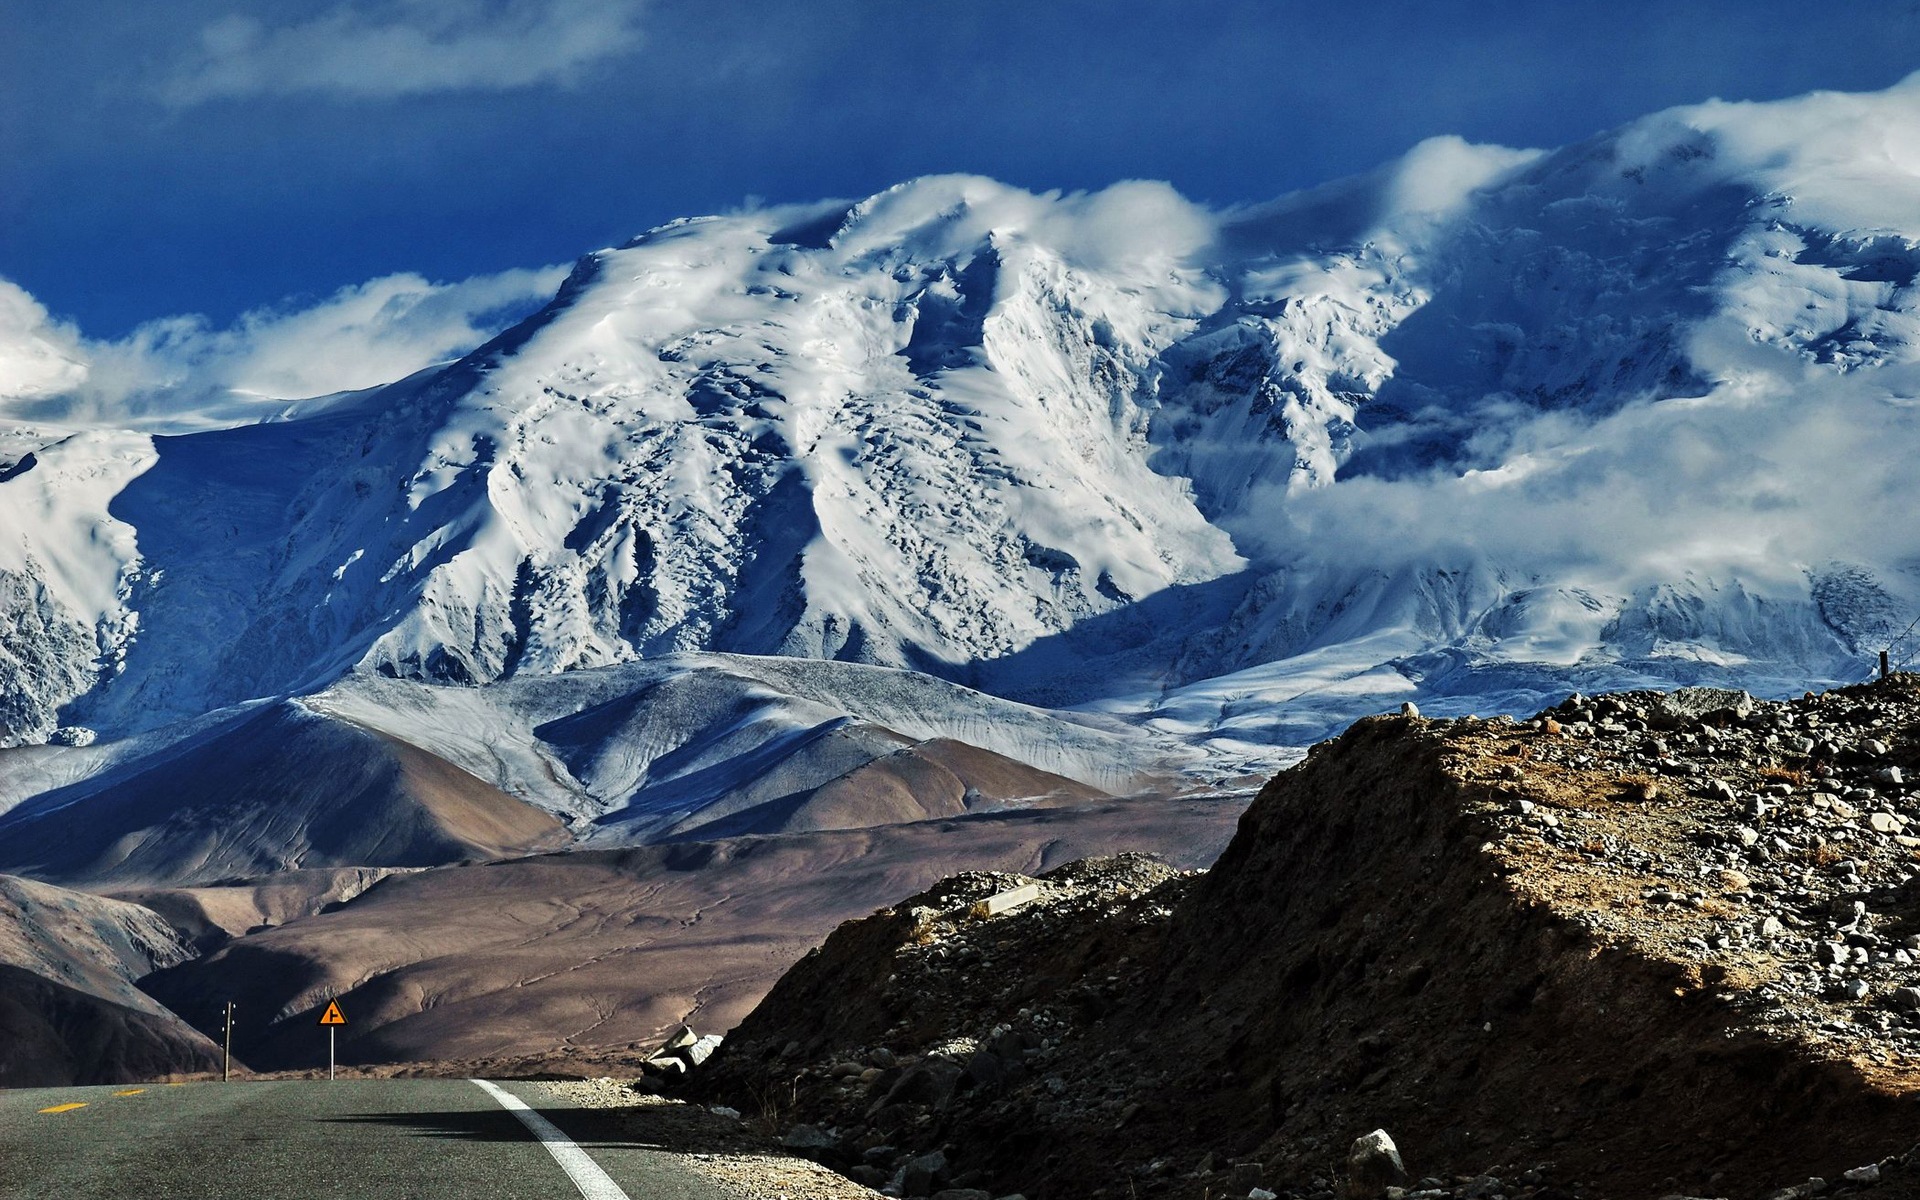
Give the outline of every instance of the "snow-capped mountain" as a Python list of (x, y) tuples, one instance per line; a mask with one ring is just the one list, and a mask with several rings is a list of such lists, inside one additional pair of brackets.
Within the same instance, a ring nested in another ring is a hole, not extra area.
[(1885, 93), (1678, 108), (1550, 154), (1432, 140), (1382, 170), (1252, 209), (1209, 212), (1158, 184), (1124, 183), (1093, 195), (1035, 195), (972, 176), (917, 179), (867, 199), (679, 221), (583, 259), (548, 308), (461, 360), (374, 390), (270, 406), (267, 420), (172, 434), (14, 422), (0, 440), (0, 744), (127, 736), (255, 698), (312, 694), (352, 674), (471, 686), (707, 652), (839, 660), (933, 675), (1012, 700), (1090, 710), (1254, 764), (1402, 697), (1447, 710), (1526, 708), (1557, 688), (1723, 679), (1771, 692), (1859, 676), (1920, 608), (1915, 399), (1920, 387), (1920, 77)]

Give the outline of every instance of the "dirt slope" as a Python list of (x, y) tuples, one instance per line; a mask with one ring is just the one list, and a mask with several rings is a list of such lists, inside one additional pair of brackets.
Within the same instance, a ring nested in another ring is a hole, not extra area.
[(146, 1081), (218, 1071), (221, 1065), (219, 1048), (176, 1018), (115, 1003), (10, 965), (0, 965), (0, 1087), (52, 1087)]
[(423, 868), (359, 867), (334, 867), (279, 872), (256, 879), (196, 887), (115, 889), (110, 895), (156, 912), (203, 954), (234, 940), (345, 903), (388, 876)]
[(944, 1173), (915, 1178), (1035, 1197), (1243, 1195), (1256, 1184), (1301, 1197), (1332, 1196), (1354, 1138), (1385, 1126), (1432, 1196), (1762, 1196), (1817, 1175), (1844, 1192), (1848, 1169), (1880, 1173), (1880, 1196), (1920, 1192), (1905, 1156), (1920, 1127), (1920, 989), (1920, 890), (1915, 871), (1920, 807), (1905, 776), (1920, 759), (1920, 683), (1903, 680), (1786, 705), (1628, 697), (1571, 706), (1531, 723), (1371, 718), (1321, 747), (1262, 791), (1221, 860), (1205, 876), (1156, 878), (1120, 863), (1082, 867), (1083, 881), (1045, 879), (1035, 903), (985, 919), (972, 905), (1027, 880), (964, 876), (839, 931), (768, 994), (697, 1083), (698, 1091), (802, 1125), (822, 1156), (879, 1183), (938, 1151)]

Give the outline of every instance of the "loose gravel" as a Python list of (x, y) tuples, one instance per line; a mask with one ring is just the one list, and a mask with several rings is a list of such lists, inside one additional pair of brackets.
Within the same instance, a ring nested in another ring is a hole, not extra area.
[(648, 1139), (683, 1155), (692, 1170), (724, 1187), (743, 1200), (870, 1200), (878, 1194), (821, 1165), (789, 1155), (730, 1110), (691, 1104), (638, 1090), (630, 1079), (601, 1078), (544, 1082), (539, 1085), (557, 1100), (577, 1107), (630, 1112), (638, 1125), (644, 1123)]

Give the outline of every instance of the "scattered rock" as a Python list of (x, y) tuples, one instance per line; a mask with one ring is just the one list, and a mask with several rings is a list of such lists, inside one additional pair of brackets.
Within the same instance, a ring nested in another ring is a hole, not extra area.
[(1755, 699), (1745, 691), (1706, 687), (1688, 687), (1652, 697), (1645, 706), (1647, 724), (1656, 728), (1677, 729), (1689, 723), (1721, 719), (1742, 720), (1752, 712)]
[(1380, 1200), (1387, 1187), (1405, 1185), (1408, 1176), (1394, 1141), (1384, 1129), (1378, 1129), (1353, 1141), (1348, 1153), (1346, 1194), (1350, 1200)]
[(881, 1102), (886, 1105), (915, 1104), (936, 1108), (946, 1105), (966, 1070), (959, 1064), (939, 1055), (929, 1055), (905, 1070)]
[(1824, 1178), (1812, 1177), (1801, 1184), (1778, 1190), (1768, 1194), (1763, 1200), (1801, 1200), (1824, 1193), (1828, 1186)]
[(831, 1133), (816, 1126), (807, 1124), (799, 1124), (789, 1129), (782, 1139), (782, 1144), (788, 1148), (807, 1153), (816, 1153), (835, 1150), (839, 1145), (839, 1139)]
[(682, 1025), (656, 1051), (640, 1064), (642, 1070), (656, 1077), (671, 1079), (680, 1077), (707, 1062), (724, 1041), (719, 1034), (699, 1035), (689, 1026)]
[(908, 1197), (930, 1197), (939, 1185), (945, 1182), (949, 1167), (946, 1155), (940, 1151), (934, 1152), (911, 1159), (902, 1167), (898, 1178), (901, 1195)]
[(722, 1035), (710, 1034), (702, 1037), (682, 1049), (682, 1055), (691, 1068), (699, 1066), (708, 1060), (723, 1042)]

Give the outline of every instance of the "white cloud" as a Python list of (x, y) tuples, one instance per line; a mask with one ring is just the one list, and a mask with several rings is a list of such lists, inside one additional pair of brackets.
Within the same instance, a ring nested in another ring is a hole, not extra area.
[(247, 96), (316, 93), (363, 99), (382, 99), (453, 90), (504, 90), (569, 81), (591, 65), (633, 51), (641, 41), (638, 21), (644, 0), (392, 0), (375, 8), (343, 4), (305, 21), (272, 27), (249, 15), (234, 13), (203, 28), (197, 48), (171, 71), (159, 90), (164, 100), (178, 107)]
[(1114, 271), (1187, 259), (1208, 247), (1217, 235), (1217, 217), (1204, 207), (1186, 199), (1163, 181), (1120, 181), (1098, 191), (1032, 193), (982, 176), (954, 175), (924, 177), (902, 183), (859, 204), (855, 226), (837, 242), (849, 254), (890, 247), (907, 238), (917, 250), (935, 255), (969, 252), (990, 234), (1023, 238), (1056, 251), (1077, 264)]
[(1270, 514), (1261, 551), (1307, 575), (1491, 565), (1616, 597), (1691, 574), (1744, 581), (1781, 596), (1803, 595), (1806, 570), (1834, 560), (1888, 565), (1920, 562), (1920, 536), (1910, 519), (1916, 493), (1907, 461), (1893, 448), (1911, 444), (1920, 415), (1914, 401), (1861, 380), (1779, 362), (1774, 377), (1721, 386), (1710, 396), (1634, 404), (1600, 417), (1571, 413), (1491, 414), (1504, 445), (1496, 467), (1457, 474), (1447, 469), (1401, 478), (1354, 477), (1317, 489), (1255, 501), (1251, 508)]
[(86, 358), (78, 332), (70, 326), (54, 321), (45, 309), (28, 292), (0, 278), (0, 397), (31, 399), (61, 394), (83, 383), (87, 375)]
[(0, 415), (59, 424), (108, 425), (161, 429), (258, 419), (261, 401), (303, 398), (376, 386), (469, 351), (552, 295), (568, 269), (556, 266), (534, 270), (516, 269), (450, 284), (434, 283), (414, 274), (391, 275), (348, 287), (309, 307), (250, 311), (227, 328), (217, 328), (201, 316), (178, 316), (147, 322), (119, 341), (91, 341), (58, 321), (19, 287), (0, 279)]
[(1542, 158), (1544, 151), (1470, 143), (1456, 136), (1444, 135), (1426, 139), (1381, 172), (1381, 204), (1373, 219), (1381, 225), (1402, 224), (1415, 216), (1437, 221), (1461, 209), (1476, 190), (1489, 186)]

